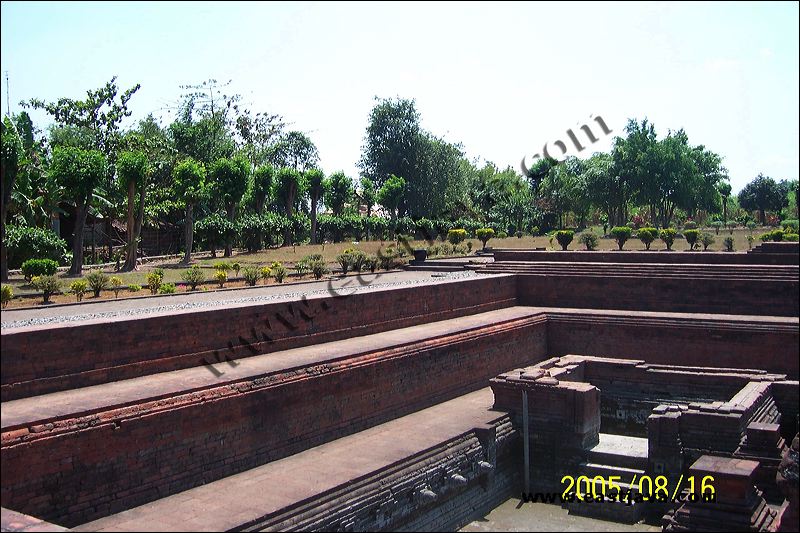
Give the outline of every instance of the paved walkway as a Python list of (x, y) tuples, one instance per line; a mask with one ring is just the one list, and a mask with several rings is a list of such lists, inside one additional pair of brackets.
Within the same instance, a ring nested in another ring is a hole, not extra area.
[(268, 301), (287, 301), (299, 299), (304, 295), (344, 295), (378, 289), (411, 285), (439, 283), (474, 277), (478, 275), (471, 271), (443, 273), (400, 271), (352, 276), (316, 282), (308, 282), (211, 291), (201, 291), (162, 296), (93, 302), (72, 305), (44, 306), (34, 309), (1, 311), (2, 329), (101, 318), (217, 306), (238, 303)]
[(449, 440), (503, 417), (505, 413), (490, 410), (493, 403), (493, 395), (489, 387), (443, 403), (241, 473), (73, 528), (77, 531), (227, 531), (300, 502), (313, 500), (324, 494), (347, 485)]

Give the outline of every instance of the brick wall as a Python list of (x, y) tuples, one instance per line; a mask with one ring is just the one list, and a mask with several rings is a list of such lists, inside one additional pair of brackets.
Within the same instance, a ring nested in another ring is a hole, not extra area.
[(233, 305), (228, 307), (145, 315), (122, 319), (113, 319), (4, 330), (2, 334), (2, 401), (190, 367), (232, 359), (370, 334), (507, 307), (515, 303), (515, 280), (510, 275), (391, 289), (381, 289), (339, 297), (332, 296), (314, 297), (296, 302)]
[(499, 249), (493, 251), (495, 261), (538, 261), (561, 262), (595, 262), (618, 263), (657, 263), (680, 264), (713, 264), (768, 265), (797, 265), (799, 256), (795, 253), (759, 253), (729, 252), (637, 251), (630, 250), (622, 251), (550, 251)]
[(378, 352), (280, 376), (191, 393), (191, 403), (170, 407), (168, 398), (148, 408), (142, 405), (107, 413), (93, 413), (89, 421), (77, 421), (61, 433), (55, 420), (34, 428), (3, 433), (2, 464), (2, 505), (34, 516), (70, 526), (113, 513), (274, 460), (485, 386), (488, 379), (503, 371), (537, 361), (545, 356), (546, 328), (543, 317), (534, 317), (413, 344), (399, 349)]

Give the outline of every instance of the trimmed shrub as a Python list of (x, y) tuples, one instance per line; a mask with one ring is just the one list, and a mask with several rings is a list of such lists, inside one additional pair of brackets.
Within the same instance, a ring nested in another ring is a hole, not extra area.
[(236, 277), (237, 275), (237, 278), (241, 269), (241, 265), (237, 262), (235, 262), (231, 264), (231, 268), (234, 272)]
[(99, 270), (92, 270), (86, 277), (87, 282), (94, 292), (94, 298), (99, 298), (101, 291), (107, 288), (110, 282), (110, 277), (101, 271)]
[(464, 241), (467, 237), (467, 231), (460, 228), (450, 229), (447, 234), (447, 239), (451, 244), (456, 245)]
[(308, 265), (313, 277), (317, 280), (321, 279), (325, 275), (329, 273), (329, 270), (324, 260), (320, 258), (321, 259), (313, 259), (309, 261)]
[(779, 229), (775, 229), (760, 236), (760, 240), (763, 242), (780, 242), (784, 240), (785, 231)]
[(186, 270), (181, 274), (181, 278), (189, 285), (191, 291), (196, 290), (197, 286), (201, 284), (205, 281), (206, 277), (205, 273), (203, 271), (199, 266), (196, 265)]
[(220, 261), (222, 262), (218, 262), (214, 263), (213, 268), (216, 270), (220, 270), (226, 272), (226, 273), (232, 270), (233, 270), (233, 266), (230, 262)]
[(800, 228), (800, 224), (797, 219), (788, 219), (781, 222), (781, 226), (784, 230), (791, 229), (790, 233), (797, 234)]
[(622, 250), (625, 243), (631, 236), (632, 232), (631, 228), (627, 226), (619, 226), (611, 228), (610, 234), (615, 240), (618, 244), (619, 250)]
[(714, 243), (715, 239), (713, 235), (709, 233), (705, 232), (700, 236), (700, 241), (703, 246), (703, 250), (706, 251), (710, 245)]
[(725, 247), (725, 250), (729, 252), (733, 252), (735, 250), (734, 245), (734, 238), (729, 236), (725, 238), (723, 242)]
[(345, 252), (336, 256), (336, 262), (341, 266), (343, 274), (346, 275), (350, 267), (350, 263), (351, 257), (349, 253)]
[(159, 289), (159, 294), (170, 294), (175, 293), (177, 289), (175, 284), (173, 283), (167, 283), (162, 285)]
[(694, 250), (698, 240), (700, 236), (699, 230), (695, 229), (688, 229), (684, 231), (684, 237), (690, 246), (690, 250)]
[(22, 264), (21, 269), (25, 280), (29, 282), (35, 277), (44, 276), (53, 276), (57, 272), (58, 264), (57, 262), (51, 259), (29, 259)]
[(301, 259), (295, 263), (294, 268), (296, 273), (299, 278), (302, 278), (303, 275), (308, 272), (309, 268), (308, 263), (305, 259)]
[(664, 228), (659, 233), (659, 237), (665, 244), (668, 250), (672, 251), (672, 247), (676, 234), (676, 230), (672, 228)]
[(221, 270), (217, 269), (213, 276), (214, 281), (218, 284), (221, 289), (224, 285), (228, 278), (227, 272), (225, 270)]
[(278, 262), (273, 262), (270, 268), (271, 274), (275, 279), (278, 283), (282, 283), (284, 278), (286, 274), (286, 270), (282, 263)]
[(558, 230), (555, 236), (558, 243), (562, 246), (562, 250), (566, 251), (568, 246), (572, 241), (575, 233), (571, 230)]
[(0, 303), (2, 307), (6, 307), (13, 298), (13, 290), (12, 286), (8, 285), (3, 285), (0, 288)]
[(248, 266), (243, 269), (243, 276), (246, 283), (250, 286), (255, 286), (261, 277), (260, 269), (256, 267)]
[(660, 234), (656, 228), (648, 227), (638, 229), (637, 236), (645, 245), (647, 250), (649, 250), (652, 243), (658, 236)]
[(123, 285), (123, 281), (121, 277), (117, 276), (112, 276), (110, 279), (110, 283), (111, 287), (114, 292), (116, 298), (118, 299), (119, 293), (122, 289)]
[(8, 266), (11, 269), (21, 268), (22, 264), (29, 259), (49, 259), (65, 265), (68, 252), (67, 242), (52, 231), (36, 227), (7, 224), (5, 237), (6, 243)]
[(747, 236), (748, 245), (748, 249), (752, 249), (753, 245), (754, 239), (753, 235), (749, 234)]
[(697, 223), (691, 220), (687, 220), (684, 224), (683, 226), (684, 230), (694, 230), (698, 228)]
[(579, 242), (585, 246), (587, 251), (591, 251), (596, 250), (599, 242), (598, 236), (589, 230), (588, 232), (583, 232), (579, 237)]
[(75, 295), (78, 302), (82, 300), (83, 295), (87, 292), (88, 284), (86, 280), (80, 279), (82, 280), (76, 280), (71, 283), (69, 287), (69, 291)]
[(163, 273), (158, 272), (157, 270), (153, 270), (147, 274), (146, 278), (150, 292), (154, 295), (157, 293), (163, 282)]
[(33, 278), (32, 283), (35, 288), (43, 293), (43, 303), (49, 303), (51, 295), (56, 293), (60, 290), (62, 283), (54, 276), (50, 275), (46, 275)]
[(750, 231), (752, 235), (753, 230), (757, 227), (757, 225), (755, 221), (749, 220), (751, 221), (746, 222), (746, 226)]
[(374, 273), (378, 266), (379, 262), (379, 258), (375, 255), (371, 255), (366, 258), (364, 264), (364, 268), (370, 271), (370, 273)]
[(361, 272), (364, 268), (365, 263), (367, 259), (366, 253), (360, 250), (354, 250), (350, 252), (350, 264), (351, 268), (357, 272)]
[(497, 231), (496, 238), (499, 239), (504, 239), (508, 237), (507, 233), (503, 231), (499, 231), (498, 233)]
[(719, 234), (719, 231), (723, 224), (721, 221), (717, 220), (710, 222), (710, 226), (714, 229), (716, 234)]
[(378, 251), (379, 267), (387, 271), (390, 270), (395, 266), (399, 256), (394, 248), (388, 246), (385, 250), (381, 249)]
[(785, 233), (783, 237), (783, 240), (787, 242), (798, 242), (798, 237), (799, 237), (798, 233)]
[(128, 286), (128, 290), (133, 293), (135, 293), (141, 291), (142, 287), (140, 285), (134, 284), (129, 284)]
[(261, 279), (263, 279), (266, 285), (266, 283), (270, 277), (271, 277), (272, 273), (270, 268), (266, 266), (263, 267), (262, 266), (259, 272), (260, 272)]

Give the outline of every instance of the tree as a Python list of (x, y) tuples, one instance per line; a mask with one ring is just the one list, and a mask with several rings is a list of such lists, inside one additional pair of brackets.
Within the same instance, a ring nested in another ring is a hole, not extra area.
[[(122, 141), (120, 126), (122, 120), (133, 113), (128, 108), (129, 101), (140, 88), (140, 84), (135, 85), (120, 95), (117, 102), (118, 90), (115, 76), (101, 89), (87, 91), (87, 97), (83, 100), (75, 100), (68, 98), (61, 98), (55, 102), (47, 103), (38, 99), (32, 99), (27, 102), (21, 102), (21, 106), (42, 109), (52, 116), (57, 124), (64, 126), (73, 126), (89, 132), (93, 141), (91, 148), (100, 151), (106, 159), (107, 165), (106, 169), (107, 173), (97, 186), (102, 187), (103, 193), (107, 200), (102, 209), (105, 216), (105, 233), (111, 236), (111, 222), (117, 203), (114, 194), (116, 188), (113, 184), (116, 156)], [(108, 247), (109, 258), (112, 253), (112, 244), (109, 238)]]
[(2, 149), (0, 165), (2, 188), (2, 212), (0, 220), (0, 236), (1, 240), (0, 257), (2, 281), (8, 281), (8, 268), (6, 242), (6, 233), (5, 229), (9, 204), (20, 167), (20, 163), (23, 156), (23, 144), (15, 126), (7, 116), (2, 121)]
[[(282, 202), (287, 219), (291, 220), (294, 213), (295, 202), (305, 193), (306, 185), (302, 174), (294, 168), (283, 167), (278, 170), (276, 177), (276, 196)], [(292, 245), (292, 225), (287, 223), (284, 234), (284, 246)]]
[[(145, 199), (147, 187), (146, 181), (149, 173), (149, 163), (144, 153), (140, 151), (132, 152), (128, 151), (120, 153), (117, 162), (117, 172), (122, 188), (127, 191), (127, 258), (122, 270), (127, 271), (135, 270), (137, 266), (137, 245), (143, 222)], [(138, 216), (135, 215), (136, 193), (138, 188), (139, 195), (139, 205)]]
[(309, 192), (311, 197), (311, 244), (316, 244), (317, 222), (317, 214), (318, 204), (324, 192), (324, 175), (320, 169), (312, 169), (306, 172), (305, 180), (308, 185)]
[(728, 200), (732, 192), (732, 188), (730, 184), (726, 182), (722, 182), (718, 184), (717, 189), (719, 193), (722, 198), (723, 218), (723, 224), (727, 225), (727, 212)]
[(379, 204), (389, 211), (392, 222), (393, 232), (395, 231), (395, 223), (397, 216), (398, 209), (403, 199), (405, 192), (406, 183), (404, 178), (391, 175), (384, 183), (379, 190), (377, 198)]
[(73, 275), (80, 275), (82, 271), (83, 259), (83, 234), (89, 205), (95, 188), (107, 174), (107, 164), (105, 156), (99, 151), (65, 147), (55, 147), (49, 171), (53, 177), (63, 183), (66, 191), (71, 195), (76, 207), (76, 218), (73, 243), (72, 263), (69, 273)]
[(360, 195), (361, 202), (366, 206), (366, 214), (368, 217), (372, 215), (372, 210), (377, 201), (377, 194), (374, 183), (367, 176), (362, 176), (360, 183), (361, 190)]
[(747, 211), (759, 210), (761, 224), (766, 224), (765, 211), (778, 211), (788, 205), (788, 187), (783, 183), (776, 183), (772, 178), (764, 176), (761, 173), (744, 187), (738, 196), (740, 206)]
[(346, 205), (351, 202), (354, 195), (353, 184), (351, 179), (342, 172), (336, 172), (329, 177), (325, 189), (325, 203), (332, 211), (335, 217), (341, 215)]
[(290, 131), (279, 139), (279, 141), (270, 149), (271, 153), (269, 158), (275, 166), (285, 167), (289, 167), (302, 172), (308, 170), (317, 166), (319, 159), (318, 150), (312, 141), (303, 133), (299, 131)]
[[(215, 191), (225, 206), (228, 219), (232, 224), (235, 219), (237, 205), (246, 191), (248, 183), (249, 165), (248, 161), (240, 156), (232, 158), (221, 158), (214, 162), (210, 169), (210, 175), (214, 183)], [(228, 234), (226, 239), (224, 257), (232, 257), (232, 235)]]
[[(272, 198), (275, 179), (275, 170), (273, 166), (267, 162), (255, 168), (252, 177), (251, 186), (251, 194), (254, 201), (254, 205), (256, 212), (259, 216), (263, 215), (265, 206), (269, 204)], [(256, 247), (260, 249), (264, 241), (263, 229), (259, 226), (256, 237), (257, 242)]]
[(399, 99), (375, 99), (379, 102), (374, 106), (370, 114), (361, 156), (358, 166), (368, 178), (380, 189), (391, 175), (409, 177), (417, 175), (417, 154), (420, 137), (420, 117), (413, 100)]
[(206, 172), (203, 165), (191, 158), (187, 158), (176, 166), (173, 173), (176, 194), (185, 202), (185, 252), (183, 262), (187, 264), (191, 262), (191, 254), (193, 242), (193, 206), (207, 195)]

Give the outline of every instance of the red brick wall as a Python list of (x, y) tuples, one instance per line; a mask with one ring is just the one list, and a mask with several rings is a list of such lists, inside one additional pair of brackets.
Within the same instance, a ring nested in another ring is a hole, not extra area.
[(619, 263), (658, 263), (681, 264), (714, 264), (769, 265), (798, 265), (798, 253), (732, 253), (726, 252), (640, 251), (627, 250), (623, 251), (545, 251), (527, 250), (497, 249), (493, 251), (495, 261), (537, 261), (560, 262), (596, 262)]
[(372, 291), (340, 297), (313, 297), (301, 302), (249, 304), (182, 312), (135, 316), (129, 319), (99, 320), (83, 323), (65, 323), (50, 327), (42, 334), (44, 327), (11, 329), (2, 331), (2, 401), (189, 367), (231, 359), (364, 335), (503, 308), (515, 304), (516, 286), (513, 276), (500, 277), (482, 277), (472, 280)]
[(611, 315), (600, 313), (554, 312), (548, 312), (548, 352), (551, 357), (572, 354), (638, 359), (661, 364), (731, 368), (750, 368), (785, 374), (792, 379), (798, 379), (800, 363), (797, 356), (799, 343), (797, 322), (765, 320), (761, 322), (740, 320), (710, 319), (702, 316), (690, 317), (647, 316), (633, 313), (622, 313)]
[(59, 421), (36, 428), (40, 432), (28, 434), (25, 429), (3, 433), (2, 464), (2, 506), (69, 526), (100, 517), (283, 457), (313, 446), (486, 386), (488, 379), (502, 372), (544, 359), (546, 346), (544, 317), (536, 316), (476, 330), (324, 365), (313, 372), (293, 372), (267, 380), (202, 392), (187, 405), (153, 405), (150, 410), (139, 406), (116, 413), (93, 413), (94, 424), (73, 420), (65, 432), (59, 433)]
[(592, 276), (566, 276), (560, 275), (538, 276), (518, 274), (518, 304), (552, 307), (630, 310), (672, 312), (786, 316), (797, 317), (800, 311), (800, 286), (797, 280), (742, 280), (724, 276), (716, 278), (696, 279), (675, 277), (671, 278)]

